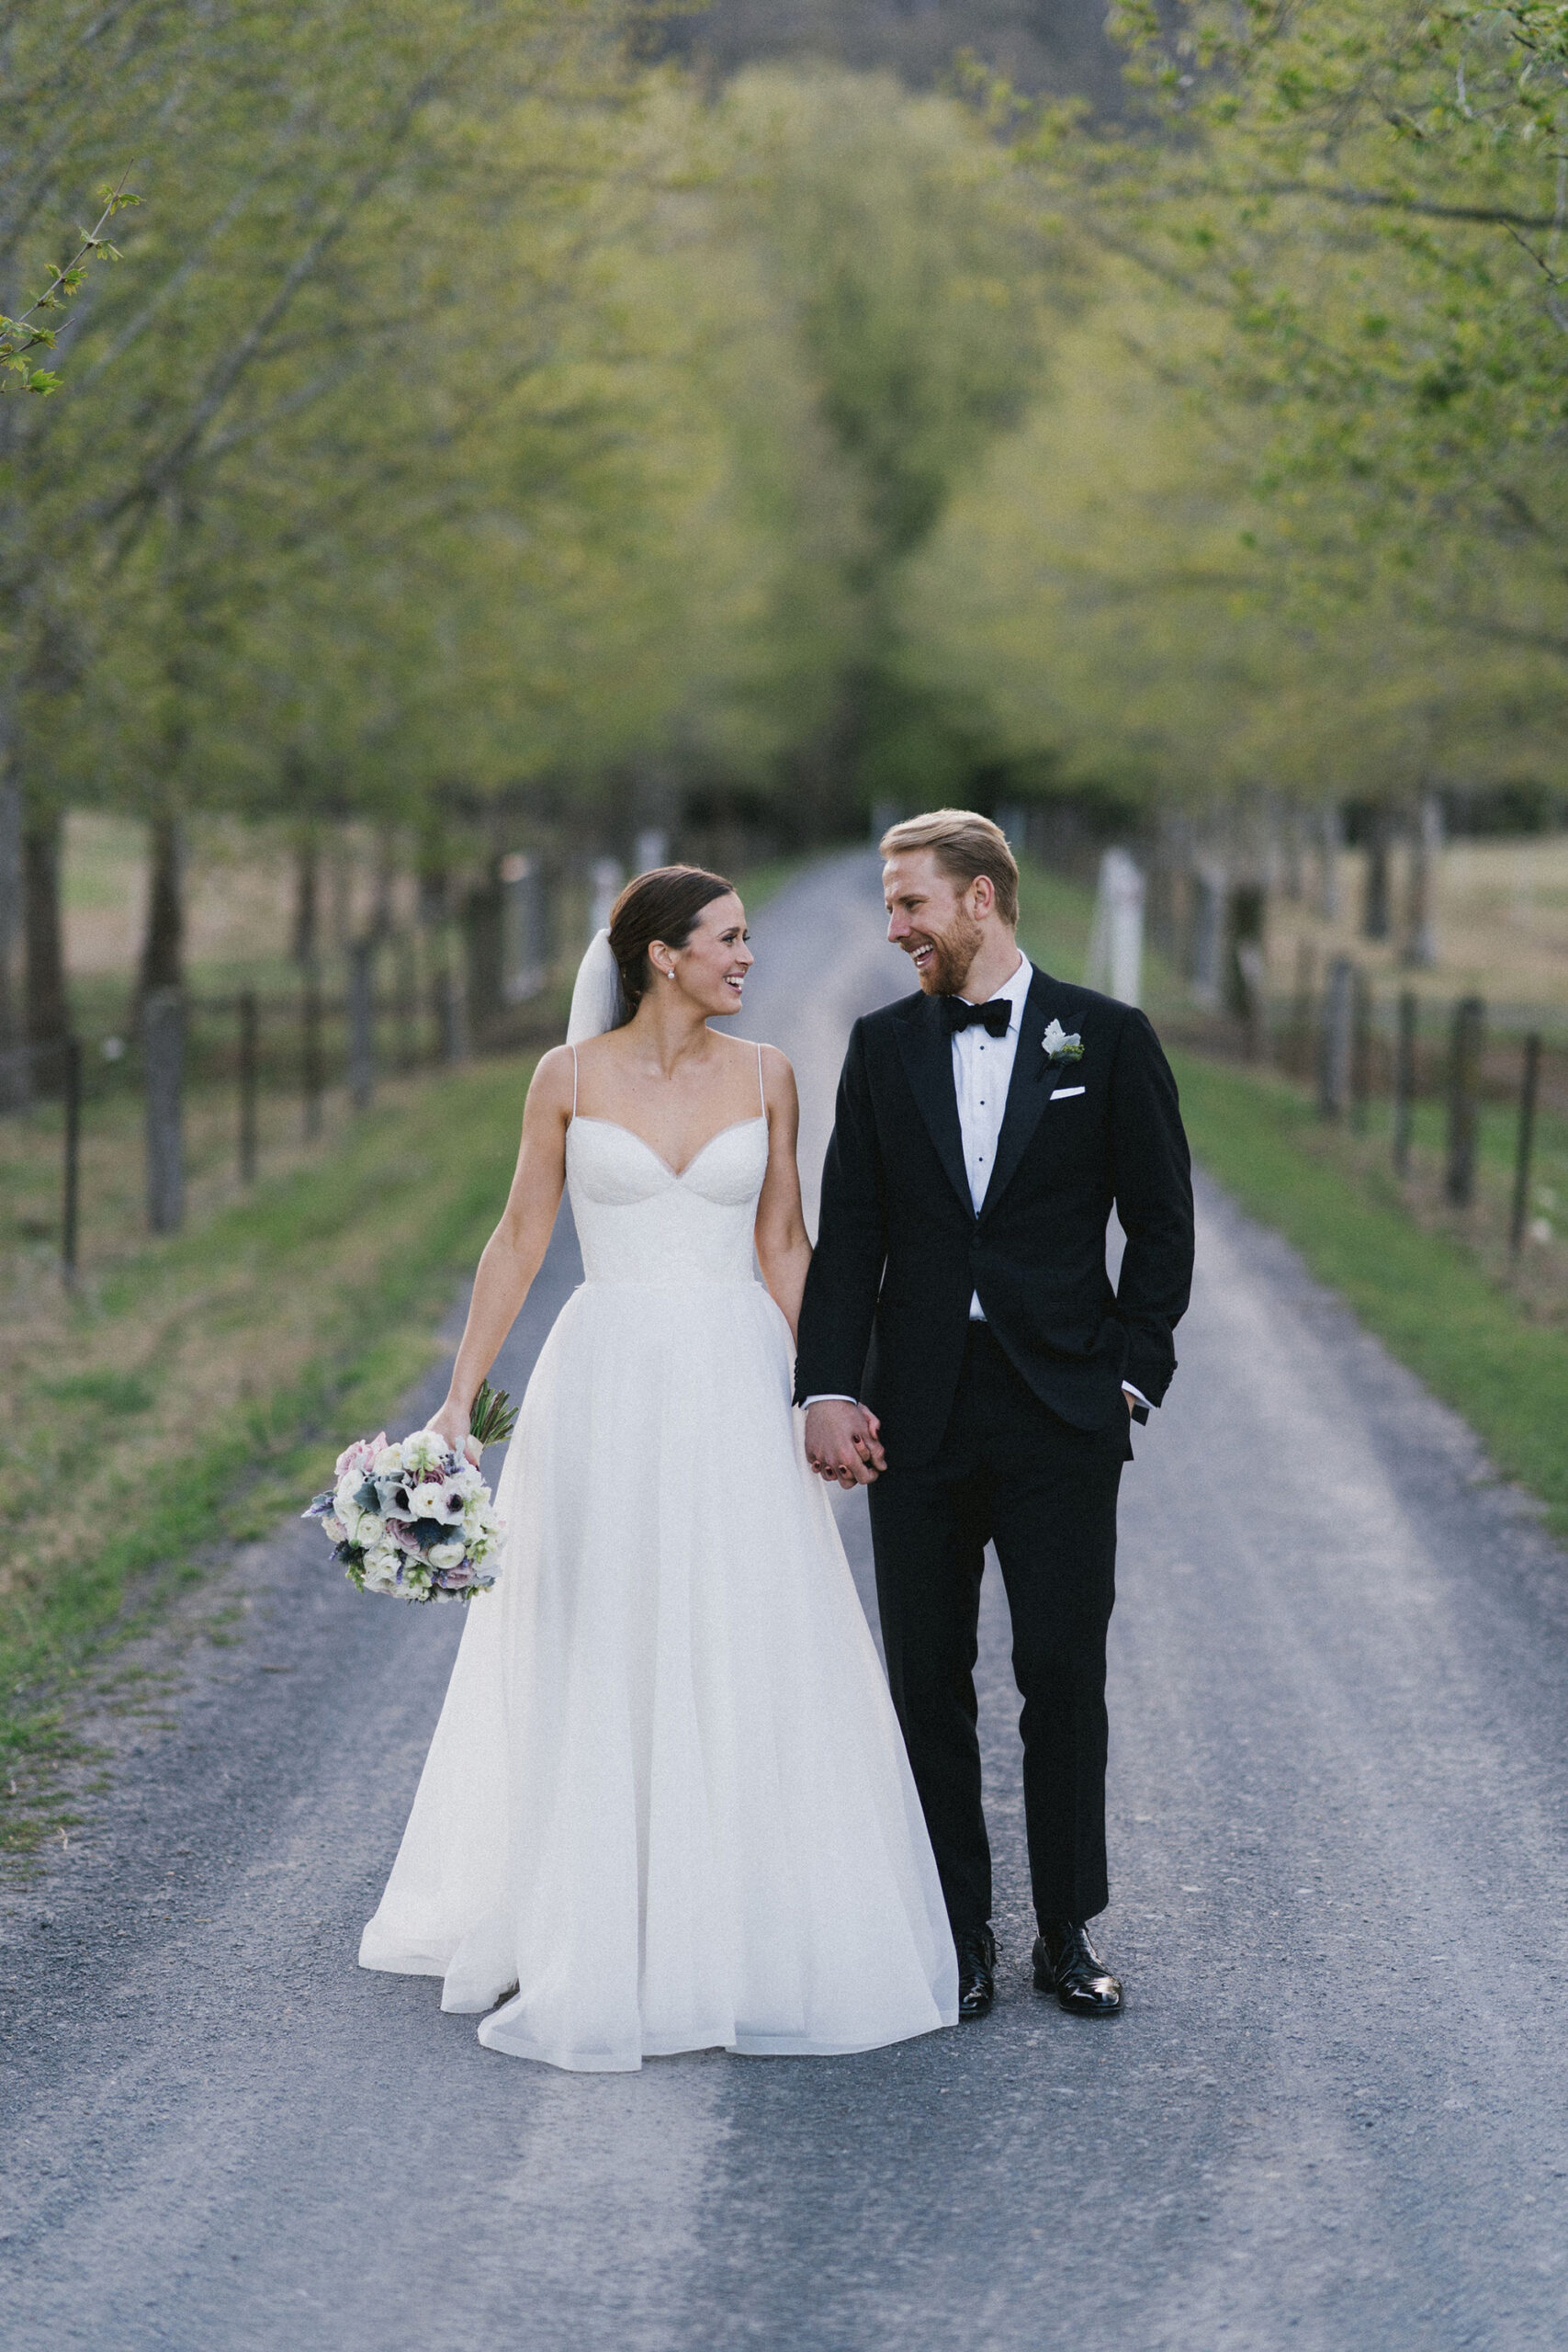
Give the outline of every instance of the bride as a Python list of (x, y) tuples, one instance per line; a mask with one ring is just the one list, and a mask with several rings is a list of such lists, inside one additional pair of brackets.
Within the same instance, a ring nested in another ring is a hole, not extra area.
[(792, 1343), (810, 1250), (798, 1198), (795, 1075), (783, 1054), (721, 1036), (707, 1023), (739, 1011), (750, 955), (740, 899), (720, 876), (672, 865), (628, 885), (580, 970), (568, 1045), (543, 1057), (527, 1095), (517, 1168), (504, 1213), (482, 1256), (446, 1402), (431, 1425), (459, 1446), (475, 1396), (542, 1262), (565, 1182), (587, 1277), (555, 1323), (527, 1390), (496, 1498), (508, 1531), (497, 1589), (474, 1600), (400, 1850), (359, 1953), (364, 1967), (443, 1977), (443, 2008), (483, 2015), (478, 2035), (489, 2048), (578, 2070), (635, 2070), (645, 2056), (715, 2047), (758, 2054), (847, 2053), (956, 2022), (956, 1966), (942, 1898), (899, 1731), (822, 1485), (808, 1470), (790, 1400)]

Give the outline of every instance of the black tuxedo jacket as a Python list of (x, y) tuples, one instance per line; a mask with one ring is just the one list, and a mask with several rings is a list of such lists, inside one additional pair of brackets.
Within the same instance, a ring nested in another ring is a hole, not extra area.
[[(795, 1396), (855, 1395), (879, 1415), (890, 1467), (919, 1466), (939, 1450), (964, 1355), (971, 1295), (976, 1292), (995, 1338), (1040, 1399), (1063, 1420), (1086, 1430), (1124, 1427), (1123, 1378), (1158, 1405), (1176, 1369), (1172, 1333), (1189, 1301), (1194, 1240), (1190, 1163), (1174, 1079), (1146, 1017), (1119, 1001), (1036, 972), (1026, 1001), (995, 1163), (979, 1216), (974, 1213), (964, 1160), (950, 1039), (939, 1000), (919, 993), (860, 1019), (851, 1035), (823, 1175), (819, 1235), (800, 1316)], [(1081, 1060), (1049, 1062), (1042, 1040), (1052, 1019), (1082, 1038)], [(1128, 1238), (1117, 1288), (1107, 1276), (1104, 1241), (1113, 1204)]]

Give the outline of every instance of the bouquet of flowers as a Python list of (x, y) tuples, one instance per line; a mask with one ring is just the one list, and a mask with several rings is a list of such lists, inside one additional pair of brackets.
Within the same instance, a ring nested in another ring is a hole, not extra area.
[(303, 1517), (319, 1520), (355, 1588), (418, 1602), (467, 1600), (495, 1585), (495, 1575), (484, 1566), (504, 1532), (478, 1465), (484, 1445), (509, 1436), (517, 1418), (504, 1392), (494, 1392), (482, 1383), (461, 1455), (452, 1451), (439, 1435), (426, 1429), (390, 1443), (384, 1433), (352, 1444), (337, 1458), (335, 1487), (315, 1497)]

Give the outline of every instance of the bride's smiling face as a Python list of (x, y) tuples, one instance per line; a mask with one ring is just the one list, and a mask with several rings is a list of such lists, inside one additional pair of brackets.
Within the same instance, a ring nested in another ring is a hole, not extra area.
[[(679, 989), (709, 1016), (734, 1014), (741, 1009), (744, 978), (754, 961), (748, 937), (742, 903), (737, 894), (729, 893), (709, 902), (698, 915), (685, 945), (675, 950), (656, 940), (649, 950), (656, 989)], [(672, 982), (660, 977), (666, 972), (673, 973)]]

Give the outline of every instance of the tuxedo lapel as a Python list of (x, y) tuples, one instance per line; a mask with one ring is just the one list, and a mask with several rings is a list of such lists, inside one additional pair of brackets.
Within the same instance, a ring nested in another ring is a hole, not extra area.
[(966, 1210), (973, 1215), (973, 1204), (966, 1175), (953, 1068), (952, 1041), (942, 1014), (940, 998), (922, 998), (897, 1024), (898, 1042), (907, 1077), (942, 1164)]
[(1054, 984), (1037, 967), (1021, 1012), (1021, 1028), (993, 1170), (981, 1208), (982, 1220), (1000, 1198), (1015, 1172), (1043, 1111), (1049, 1090), (1040, 1082), (1049, 1064), (1043, 1047), (1043, 1034), (1050, 1019), (1049, 1000)]

